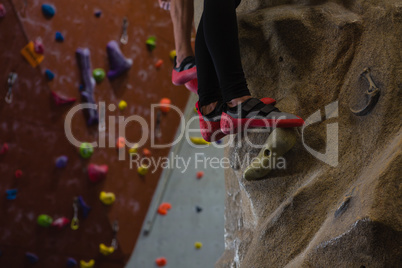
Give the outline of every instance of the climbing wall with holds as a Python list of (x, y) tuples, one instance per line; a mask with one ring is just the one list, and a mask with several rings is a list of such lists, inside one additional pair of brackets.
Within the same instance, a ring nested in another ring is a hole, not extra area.
[[(169, 52), (174, 48), (172, 29), (169, 14), (158, 7), (157, 1), (134, 1), (124, 0), (109, 2), (68, 0), (46, 1), (5, 0), (0, 2), (0, 58), (2, 62), (0, 82), (3, 87), (0, 96), (0, 267), (24, 267), (34, 264), (39, 267), (123, 267), (132, 252), (154, 191), (162, 170), (141, 175), (135, 166), (130, 169), (129, 158), (129, 148), (125, 148), (124, 141), (135, 142), (141, 138), (142, 132), (138, 123), (128, 123), (124, 140), (119, 138), (117, 116), (141, 115), (151, 125), (151, 104), (167, 98), (182, 110), (187, 102), (188, 91), (184, 88), (171, 85), (171, 69)], [(78, 111), (71, 119), (71, 132), (80, 143), (73, 146), (67, 139), (64, 128), (66, 114), (76, 105), (82, 103), (97, 103), (103, 101), (108, 109), (104, 115), (98, 110)], [(180, 118), (172, 112), (160, 114), (159, 127), (160, 136), (158, 142), (167, 143), (173, 139)], [(169, 148), (157, 150), (142, 150), (151, 146), (149, 138), (143, 148), (131, 148), (130, 152), (137, 152), (141, 155), (152, 153), (155, 157), (167, 155)], [(101, 136), (106, 140), (106, 148), (91, 146), (92, 142), (99, 142)], [(126, 149), (126, 161), (119, 161), (118, 157), (122, 149)], [(116, 119), (115, 130), (110, 132), (111, 118)]]

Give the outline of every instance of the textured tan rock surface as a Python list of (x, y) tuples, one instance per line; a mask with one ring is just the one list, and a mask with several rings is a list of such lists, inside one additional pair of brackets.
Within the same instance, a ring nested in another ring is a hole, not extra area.
[[(246, 163), (238, 163), (235, 156), (242, 160), (248, 153), (252, 157), (256, 156), (259, 150), (246, 145), (244, 138), (237, 136), (227, 154), (232, 160), (233, 169), (226, 170), (226, 251), (217, 263), (216, 267), (242, 267), (246, 268), (287, 267), (402, 267), (402, 212), (401, 153), (401, 68), (402, 2), (390, 0), (308, 1), (277, 0), (273, 1), (244, 0), (238, 9), (239, 31), (243, 64), (250, 88), (255, 97), (272, 97), (278, 100), (278, 107), (285, 111), (295, 113), (306, 119), (321, 109), (317, 116), (321, 121), (299, 130), (299, 138), (295, 147), (285, 155), (287, 169), (274, 171), (260, 181), (248, 182), (241, 177)], [(366, 67), (371, 68), (371, 77), (381, 91), (380, 99), (370, 114), (359, 117), (350, 113), (350, 107), (363, 107), (366, 101), (364, 93), (369, 87), (367, 81), (360, 75)], [(269, 134), (254, 133), (249, 135), (254, 143), (263, 143)], [(307, 151), (308, 147), (328, 156), (326, 164)]]

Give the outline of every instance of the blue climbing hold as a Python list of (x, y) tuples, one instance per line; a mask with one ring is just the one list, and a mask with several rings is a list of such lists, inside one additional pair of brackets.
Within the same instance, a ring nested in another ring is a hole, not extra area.
[(33, 264), (38, 262), (39, 259), (37, 255), (29, 252), (28, 251), (25, 255), (25, 256), (29, 262)]
[(97, 11), (94, 13), (95, 17), (99, 18), (102, 14), (102, 11)]
[(17, 195), (18, 191), (17, 189), (8, 189), (10, 190), (6, 190), (6, 199), (9, 200), (15, 200)]
[(202, 208), (198, 206), (196, 206), (196, 212), (198, 213), (202, 212)]
[(55, 76), (53, 72), (48, 69), (46, 69), (45, 74), (46, 78), (50, 81), (54, 79)]
[(58, 157), (56, 160), (56, 167), (60, 169), (63, 168), (65, 168), (67, 164), (68, 160), (68, 157), (63, 155), (63, 156)]
[(70, 268), (77, 266), (77, 261), (73, 258), (68, 258), (67, 261), (66, 266)]
[(64, 37), (63, 37), (62, 33), (57, 31), (55, 36), (55, 40), (58, 42), (63, 42), (64, 41)]
[(78, 201), (79, 205), (82, 209), (82, 214), (84, 219), (87, 218), (89, 213), (91, 209), (91, 207), (87, 205), (83, 199), (83, 197), (82, 196), (78, 196)]
[(42, 11), (45, 17), (48, 18), (52, 18), (55, 14), (55, 8), (51, 5), (47, 4), (43, 4), (42, 7)]

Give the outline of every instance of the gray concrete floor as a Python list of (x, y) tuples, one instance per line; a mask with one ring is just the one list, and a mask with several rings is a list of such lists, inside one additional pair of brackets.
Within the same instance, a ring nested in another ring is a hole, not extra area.
[[(195, 149), (183, 139), (171, 149), (171, 153), (187, 159), (191, 158), (189, 169), (182, 173), (185, 168), (165, 169), (162, 175), (146, 218), (143, 225), (143, 231), (138, 240), (133, 253), (126, 267), (131, 268), (148, 268), (157, 267), (155, 259), (164, 256), (167, 260), (166, 268), (207, 268), (212, 267), (224, 251), (224, 199), (225, 195), (224, 172), (222, 168), (217, 169), (200, 167), (195, 168), (195, 153), (202, 153), (207, 157), (223, 157), (223, 149), (219, 149), (213, 146), (201, 149)], [(169, 202), (172, 206), (167, 215), (163, 216), (155, 213), (161, 202)], [(193, 109), (197, 96), (191, 95), (185, 113), (187, 118), (191, 116), (196, 116)], [(204, 171), (203, 179), (197, 179), (195, 174), (199, 171)], [(190, 124), (190, 128), (199, 128), (197, 119)], [(194, 242), (201, 242), (203, 245), (201, 249), (195, 249)], [(196, 206), (203, 208), (200, 213), (196, 213)], [(200, 136), (200, 133), (195, 133), (190, 136)], [(148, 235), (143, 232), (149, 230)]]

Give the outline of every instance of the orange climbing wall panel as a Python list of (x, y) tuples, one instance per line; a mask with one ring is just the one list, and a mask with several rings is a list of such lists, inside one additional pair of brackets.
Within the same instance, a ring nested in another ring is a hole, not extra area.
[[(112, 1), (74, 0), (41, 1), (37, 0), (3, 0), (7, 13), (0, 21), (0, 84), (3, 88), (0, 92), (0, 144), (8, 143), (9, 151), (0, 157), (0, 252), (0, 267), (23, 267), (27, 262), (24, 258), (25, 251), (35, 253), (39, 258), (38, 267), (64, 267), (67, 257), (74, 257), (77, 261), (95, 259), (97, 267), (123, 267), (133, 249), (158, 180), (161, 170), (141, 178), (135, 169), (130, 169), (129, 161), (119, 161), (116, 148), (95, 149), (94, 155), (88, 160), (80, 158), (77, 148), (69, 143), (64, 132), (64, 120), (66, 115), (73, 105), (56, 106), (51, 97), (51, 90), (65, 96), (79, 98), (80, 75), (74, 52), (79, 47), (90, 48), (92, 67), (108, 69), (106, 45), (110, 40), (120, 40), (123, 16), (129, 19), (128, 44), (121, 47), (123, 54), (133, 60), (133, 65), (128, 74), (112, 82), (106, 79), (95, 87), (95, 100), (117, 105), (122, 99), (128, 102), (127, 110), (107, 112), (107, 116), (128, 116), (136, 114), (143, 117), (150, 124), (150, 104), (159, 102), (162, 97), (169, 97), (180, 109), (184, 109), (188, 96), (187, 90), (183, 87), (176, 87), (171, 84), (171, 63), (168, 52), (174, 48), (172, 29), (169, 13), (158, 8), (157, 1), (117, 0)], [(36, 224), (38, 214), (47, 214), (55, 218), (64, 216), (71, 219), (73, 215), (72, 199), (81, 194), (92, 209), (87, 219), (80, 218), (80, 227), (76, 232), (67, 227), (62, 230), (41, 227)], [(41, 37), (45, 47), (45, 58), (38, 68), (32, 68), (20, 54), (20, 50), (31, 40)], [(99, 137), (96, 127), (87, 127), (82, 112), (77, 112), (72, 121), (72, 131), (76, 138), (83, 141), (97, 141)], [(173, 140), (180, 118), (172, 112), (162, 118), (162, 143)], [(110, 165), (106, 180), (93, 185), (87, 178), (86, 168), (89, 163)], [(110, 245), (113, 236), (111, 226), (114, 219), (119, 221), (120, 228), (118, 236), (119, 249), (107, 258), (99, 253), (99, 243)], [(12, 70), (19, 75), (13, 90), (13, 103), (5, 103), (7, 76)], [(100, 191), (115, 192), (117, 201), (110, 207), (105, 207), (99, 200)], [(130, 123), (126, 129), (126, 138), (130, 141), (138, 140), (142, 134), (137, 123)], [(40, 6), (45, 3), (53, 4), (56, 8), (56, 14), (51, 20), (43, 17)], [(55, 158), (65, 154), (69, 159), (66, 169), (60, 170), (55, 168)], [(157, 36), (157, 47), (152, 53), (147, 50), (144, 42), (151, 35)], [(6, 201), (5, 190), (14, 188), (18, 189), (17, 199)], [(151, 151), (154, 157), (168, 155), (169, 148)], [(43, 74), (49, 68), (55, 75), (55, 80), (48, 82)], [(55, 42), (55, 31), (61, 32), (65, 39), (62, 43)], [(23, 177), (16, 179), (13, 172), (18, 169), (23, 170)], [(157, 70), (154, 65), (161, 58), (165, 63)], [(103, 11), (99, 19), (93, 15), (96, 10)]]

